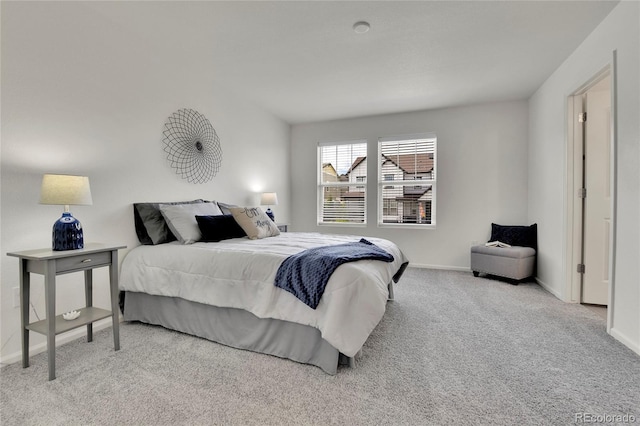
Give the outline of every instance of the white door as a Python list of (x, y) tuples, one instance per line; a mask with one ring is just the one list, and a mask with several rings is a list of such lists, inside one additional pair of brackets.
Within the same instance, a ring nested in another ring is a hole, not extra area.
[(584, 207), (584, 258), (585, 271), (583, 276), (582, 293), (582, 303), (602, 305), (608, 305), (609, 283), (610, 236), (611, 228), (611, 172), (610, 168), (611, 138), (611, 101), (610, 78), (608, 76), (587, 92), (585, 96), (587, 117), (586, 118), (584, 151), (585, 159), (584, 165), (586, 195)]

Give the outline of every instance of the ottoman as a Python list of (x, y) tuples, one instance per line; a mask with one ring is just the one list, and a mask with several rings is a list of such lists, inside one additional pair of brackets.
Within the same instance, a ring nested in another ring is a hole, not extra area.
[(533, 275), (534, 269), (536, 252), (534, 248), (517, 246), (505, 247), (490, 247), (483, 245), (471, 246), (471, 256), (470, 263), (474, 276), (478, 276), (480, 272), (507, 278), (518, 281)]

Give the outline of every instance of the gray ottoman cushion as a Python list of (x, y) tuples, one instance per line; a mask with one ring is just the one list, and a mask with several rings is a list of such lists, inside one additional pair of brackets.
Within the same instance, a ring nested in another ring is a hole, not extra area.
[(515, 246), (509, 247), (488, 247), (484, 245), (479, 245), (471, 247), (471, 269), (474, 273), (479, 272), (519, 280), (529, 277), (533, 275), (536, 251), (532, 248), (528, 247)]

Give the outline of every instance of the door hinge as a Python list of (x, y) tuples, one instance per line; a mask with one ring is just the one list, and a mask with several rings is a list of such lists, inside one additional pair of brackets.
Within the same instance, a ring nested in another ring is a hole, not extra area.
[(577, 272), (580, 273), (584, 274), (586, 269), (586, 268), (584, 264), (578, 264), (577, 267)]
[(581, 198), (586, 198), (587, 194), (587, 192), (586, 188), (580, 188), (578, 191), (578, 197)]
[(578, 122), (582, 123), (587, 121), (587, 113), (585, 112), (578, 114)]

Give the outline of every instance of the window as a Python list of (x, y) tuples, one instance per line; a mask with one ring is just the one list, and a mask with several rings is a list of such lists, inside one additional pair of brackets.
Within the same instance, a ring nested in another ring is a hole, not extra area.
[(318, 224), (347, 225), (366, 224), (366, 220), (367, 144), (364, 140), (339, 143), (325, 144), (318, 144), (318, 174), (319, 178), (318, 191)]
[(436, 152), (437, 140), (435, 134), (416, 135), (384, 138), (379, 139), (378, 224), (383, 225), (412, 226), (431, 227), (435, 226), (436, 180)]
[(398, 202), (396, 200), (392, 199), (384, 199), (383, 202), (383, 215), (386, 216), (396, 216), (397, 214), (397, 206)]
[[(395, 179), (395, 175), (393, 174), (385, 174), (384, 176), (384, 180), (388, 182), (388, 181), (392, 181)], [(387, 185), (382, 189), (393, 189), (393, 186)]]

